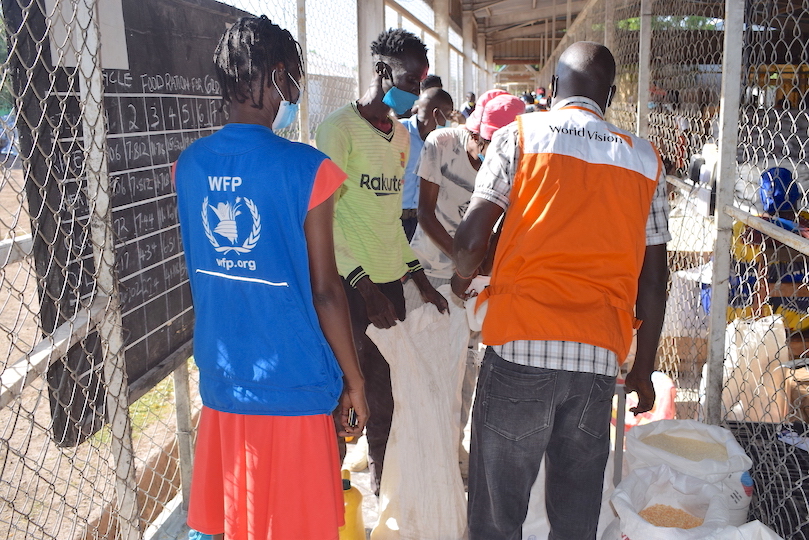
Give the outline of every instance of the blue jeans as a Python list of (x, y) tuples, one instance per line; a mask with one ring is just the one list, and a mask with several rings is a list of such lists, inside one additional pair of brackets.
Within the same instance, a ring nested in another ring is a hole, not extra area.
[(612, 397), (615, 389), (615, 378), (589, 373), (572, 372), (522, 366), (504, 360), (489, 347), (486, 352), (479, 376), (473, 414), (469, 477), (468, 523), (470, 540), (520, 540), (529, 502), (529, 495), (544, 455), (546, 462), (546, 506), (551, 530), (549, 540), (595, 540), (601, 504), (604, 472), (609, 452), (609, 429)]

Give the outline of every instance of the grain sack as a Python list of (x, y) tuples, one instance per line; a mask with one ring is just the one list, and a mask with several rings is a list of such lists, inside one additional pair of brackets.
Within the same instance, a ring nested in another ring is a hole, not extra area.
[(730, 431), (720, 427), (707, 425), (693, 420), (662, 420), (633, 428), (627, 435), (625, 459), (629, 471), (639, 468), (665, 464), (676, 471), (702, 479), (717, 486), (725, 497), (730, 513), (729, 520), (731, 525), (737, 526), (746, 522), (753, 489), (752, 480), (748, 472), (753, 461), (747, 456)]
[[(700, 540), (717, 538), (717, 534), (728, 527), (728, 506), (721, 490), (716, 486), (695, 477), (680, 473), (665, 465), (635, 469), (616, 487), (611, 500), (618, 517), (602, 536), (602, 540)], [(691, 517), (681, 522), (696, 526), (688, 528), (656, 525), (650, 522), (660, 518), (667, 519), (678, 515)], [(653, 519), (644, 519), (643, 515)]]
[[(783, 390), (785, 380), (789, 375), (789, 370), (784, 365), (790, 358), (785, 321), (780, 315), (766, 317), (734, 319), (726, 328), (725, 341), (727, 353), (723, 364), (722, 417), (730, 420), (760, 422), (781, 422), (789, 413), (789, 398)], [(707, 364), (702, 367), (702, 379), (700, 383), (700, 402), (704, 405), (706, 390)]]
[(685, 458), (691, 461), (701, 461), (706, 459), (710, 459), (718, 461), (725, 461), (729, 458), (725, 445), (710, 441), (695, 440), (694, 438), (673, 436), (666, 433), (661, 433), (644, 437), (641, 441), (643, 443)]
[(716, 540), (785, 540), (758, 520), (754, 520), (739, 527), (727, 527), (716, 534)]
[(432, 304), (425, 304), (409, 312), (405, 320), (386, 330), (370, 326), (366, 331), (390, 365), (392, 388), (395, 406), (380, 488), (379, 507), (379, 520), (371, 535), (371, 540), (463, 540), (466, 536), (466, 502), (459, 464), (461, 389), (466, 365), (469, 331), (464, 307), (451, 292), (448, 284), (437, 289), (448, 299), (449, 314), (440, 314)]
[(696, 517), (683, 510), (663, 504), (655, 504), (649, 506), (638, 512), (639, 516), (652, 525), (659, 527), (663, 527), (689, 529), (703, 525), (704, 520)]

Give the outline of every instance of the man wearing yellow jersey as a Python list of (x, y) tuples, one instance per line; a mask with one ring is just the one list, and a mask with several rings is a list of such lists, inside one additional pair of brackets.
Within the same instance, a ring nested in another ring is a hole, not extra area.
[(393, 116), (410, 110), (418, 97), (421, 81), (427, 76), (428, 64), (425, 45), (414, 34), (401, 29), (382, 32), (370, 47), (375, 60), (375, 79), (362, 98), (335, 111), (318, 127), (316, 145), (349, 175), (335, 196), (334, 240), (338, 270), (343, 279), (349, 303), (356, 346), (366, 381), (366, 393), (371, 414), (366, 430), (369, 447), (369, 466), (372, 473), (372, 486), (378, 495), (385, 450), (393, 414), (393, 402), (389, 365), (365, 332), (369, 323), (381, 328), (389, 328), (405, 318), (405, 306), (401, 279), (409, 273), (425, 301), (433, 304), (442, 312), (446, 311), (448, 302), (430, 284), (408, 242), (401, 224), (402, 182), (409, 156), (409, 133)]

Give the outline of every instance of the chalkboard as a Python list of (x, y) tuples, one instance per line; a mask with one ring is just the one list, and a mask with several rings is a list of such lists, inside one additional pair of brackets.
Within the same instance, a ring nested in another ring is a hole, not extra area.
[(226, 121), (221, 109), (220, 87), (212, 65), (213, 52), (226, 25), (245, 13), (218, 2), (199, 0), (123, 0), (123, 16), (130, 69), (104, 69), (104, 105), (108, 122), (108, 165), (111, 177), (114, 233), (116, 238), (116, 263), (126, 344), (126, 364), (131, 385), (192, 337), (193, 313), (177, 218), (176, 200), (171, 178), (171, 165), (191, 142), (211, 133)]
[[(226, 25), (247, 13), (213, 0), (106, 0), (121, 3), (128, 69), (103, 69), (103, 77), (113, 228), (115, 239), (115, 266), (125, 345), (125, 359), (129, 385), (144, 389), (138, 382), (192, 338), (193, 312), (177, 217), (176, 201), (171, 176), (171, 165), (191, 142), (212, 133), (227, 120), (221, 110), (220, 88), (212, 66), (212, 54)], [(18, 36), (20, 52), (14, 61), (15, 85), (21, 97), (19, 130), (23, 155), (30, 156), (26, 165), (26, 191), (33, 220), (35, 266), (39, 275), (43, 332), (47, 335), (73, 315), (95, 292), (93, 253), (87, 228), (90, 213), (85, 186), (78, 72), (69, 66), (53, 66), (50, 56), (39, 54), (36, 44), (47, 34), (44, 17), (38, 6), (20, 8), (21, 0), (2, 0), (7, 27)], [(105, 414), (101, 368), (103, 357), (96, 334), (91, 334), (48, 371), (55, 442), (65, 446), (76, 445), (103, 425)], [(35, 121), (44, 116), (47, 123)]]

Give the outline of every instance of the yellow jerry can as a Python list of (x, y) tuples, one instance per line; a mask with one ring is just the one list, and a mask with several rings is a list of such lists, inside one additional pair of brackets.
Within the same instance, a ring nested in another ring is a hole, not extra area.
[(351, 485), (349, 470), (342, 470), (345, 517), (345, 525), (339, 528), (339, 540), (365, 540), (366, 536), (362, 513), (362, 502), (363, 496), (359, 490)]

